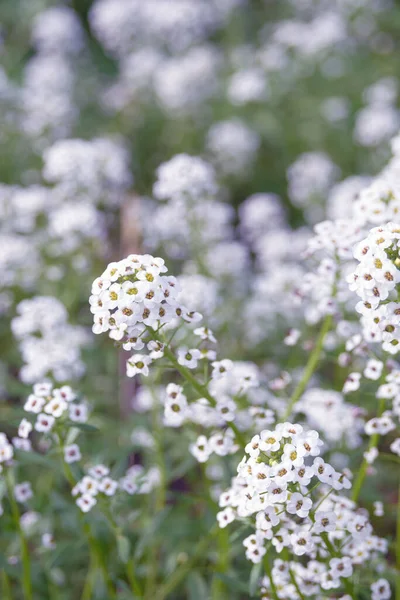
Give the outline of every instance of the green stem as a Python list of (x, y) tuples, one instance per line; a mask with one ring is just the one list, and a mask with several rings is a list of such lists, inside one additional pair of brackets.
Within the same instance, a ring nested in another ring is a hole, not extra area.
[(20, 540), (23, 577), (22, 582), (25, 600), (33, 600), (33, 596), (31, 576), (31, 565), (28, 546), (20, 521), (20, 512), (14, 494), (14, 482), (11, 470), (10, 468), (6, 468), (5, 473), (5, 477), (11, 510), (14, 523)]
[[(215, 567), (217, 573), (226, 573), (228, 569), (229, 565), (230, 546), (229, 541), (229, 535), (226, 528), (220, 528), (217, 535), (218, 553), (218, 561)], [(214, 576), (212, 581), (211, 594), (211, 600), (221, 600), (226, 597), (227, 589), (226, 591), (226, 586), (222, 580), (215, 575)]]
[(164, 600), (185, 578), (195, 565), (198, 560), (209, 547), (212, 540), (218, 532), (218, 527), (216, 524), (211, 530), (208, 536), (200, 540), (195, 549), (191, 557), (186, 562), (186, 563), (177, 568), (173, 574), (169, 578), (167, 582), (162, 586), (158, 590), (155, 594), (153, 600)]
[(282, 421), (286, 421), (290, 415), (296, 402), (300, 399), (317, 367), (322, 353), (325, 338), (331, 327), (332, 323), (332, 315), (327, 315), (324, 320), (314, 348), (310, 355), (302, 376), (290, 399), (287, 407), (282, 419)]
[(85, 581), (84, 586), (82, 591), (81, 600), (92, 600), (93, 596), (93, 584), (95, 580), (96, 569), (97, 569), (94, 559), (91, 559), (89, 569)]
[(305, 600), (305, 598), (300, 589), (294, 574), (292, 570), (290, 568), (289, 570), (289, 574), (292, 582), (301, 600)]
[(143, 598), (143, 594), (140, 586), (136, 578), (134, 567), (134, 562), (132, 558), (131, 560), (129, 560), (126, 566), (126, 571), (128, 579), (129, 582), (132, 590), (139, 598)]
[(89, 544), (91, 559), (95, 564), (97, 563), (102, 573), (104, 583), (107, 589), (108, 595), (109, 600), (118, 598), (116, 592), (108, 571), (107, 565), (104, 558), (101, 546), (96, 539), (92, 534), (90, 527), (88, 523), (83, 523), (83, 527)]
[(277, 589), (274, 582), (271, 568), (266, 554), (264, 557), (263, 564), (268, 577), (270, 582), (271, 590), (274, 600), (279, 600)]
[[(104, 583), (107, 589), (110, 600), (118, 597), (110, 577), (106, 563), (105, 563), (101, 547), (98, 543), (96, 539), (92, 534), (89, 524), (85, 522), (82, 514), (79, 510), (79, 518), (82, 524), (88, 542), (90, 554), (90, 570), (93, 570), (94, 565), (98, 565), (102, 573)], [(64, 457), (64, 447), (63, 440), (59, 436), (59, 444), (63, 466), (64, 473), (67, 480), (72, 488), (75, 486), (76, 482), (73, 474), (68, 463), (65, 462)], [(85, 587), (90, 585), (91, 578), (89, 572)]]
[[(216, 401), (209, 392), (207, 386), (200, 383), (188, 368), (182, 365), (180, 365), (173, 352), (166, 345), (164, 349), (164, 354), (173, 365), (176, 370), (184, 377), (200, 395), (208, 400), (214, 408), (216, 405)], [(236, 439), (242, 448), (245, 448), (246, 442), (241, 433), (233, 422), (227, 422), (227, 426), (235, 433)], [(154, 332), (151, 328), (148, 328), (149, 333), (153, 339), (158, 339)]]
[(4, 598), (4, 600), (13, 600), (11, 586), (8, 575), (4, 569), (2, 571), (2, 590), (3, 594), (2, 598)]
[[(353, 486), (352, 497), (353, 502), (357, 502), (367, 473), (368, 467), (368, 463), (364, 456), (364, 458), (360, 468)], [(370, 437), (368, 448), (368, 452), (372, 449), (377, 448), (380, 436), (377, 432)], [(378, 412), (377, 416), (380, 417), (384, 411), (385, 407), (385, 399), (381, 398), (379, 402)]]

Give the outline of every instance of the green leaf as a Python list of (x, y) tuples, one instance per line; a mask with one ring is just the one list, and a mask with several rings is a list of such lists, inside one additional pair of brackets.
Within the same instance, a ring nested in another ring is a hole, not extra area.
[(54, 465), (54, 461), (48, 455), (44, 455), (34, 451), (28, 451), (17, 450), (16, 454), (18, 458), (18, 462), (22, 464), (34, 464), (49, 467), (50, 465)]
[(192, 571), (188, 576), (186, 585), (188, 593), (188, 600), (203, 600), (209, 597), (209, 593), (207, 585), (203, 577), (196, 571)]
[(121, 561), (125, 564), (127, 564), (129, 560), (130, 555), (131, 545), (129, 539), (124, 536), (120, 535), (117, 538), (117, 542), (118, 554)]
[(89, 433), (98, 432), (99, 430), (98, 428), (92, 425), (85, 423), (80, 423), (69, 421), (67, 421), (66, 424), (67, 426), (76, 428)]
[(259, 563), (254, 565), (251, 571), (249, 582), (249, 592), (250, 596), (254, 596), (259, 588), (259, 584), (261, 576), (262, 570), (262, 563)]
[(237, 592), (242, 592), (248, 595), (248, 586), (244, 582), (239, 579), (235, 577), (226, 575), (221, 573), (215, 573), (215, 577), (219, 579), (224, 582), (227, 587)]

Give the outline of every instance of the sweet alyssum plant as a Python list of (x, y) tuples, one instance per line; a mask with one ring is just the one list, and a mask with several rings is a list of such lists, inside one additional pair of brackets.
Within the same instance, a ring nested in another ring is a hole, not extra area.
[[(329, 422), (325, 423), (328, 444), (307, 421), (307, 411), (297, 406), (323, 356), (327, 338), (337, 318), (341, 260), (336, 251), (336, 275), (332, 278), (331, 305), (325, 303), (326, 313), (306, 365), (290, 398), (284, 399), (286, 384), (275, 381), (273, 386), (281, 401), (268, 405), (257, 366), (217, 356), (215, 334), (205, 325), (200, 325), (202, 315), (181, 304), (179, 279), (168, 275), (163, 259), (147, 255), (133, 255), (110, 265), (93, 283), (90, 304), (96, 334), (105, 333), (127, 352), (126, 376), (140, 377), (144, 387), (155, 371), (158, 378), (150, 384), (154, 394), (153, 410), (162, 412), (162, 425), (187, 432), (188, 450), (201, 465), (215, 456), (221, 465), (237, 464), (237, 473), (226, 490), (210, 489), (210, 500), (219, 504), (215, 511), (216, 524), (210, 534), (230, 544), (224, 533), (238, 525), (246, 557), (253, 564), (251, 594), (263, 598), (363, 598), (367, 590), (373, 599), (391, 598), (391, 581), (395, 583), (389, 551), (390, 540), (375, 533), (367, 510), (359, 504), (367, 464), (374, 460), (379, 436), (394, 431), (398, 417), (397, 385), (400, 378), (394, 364), (369, 358), (368, 350), (356, 354), (358, 362), (367, 361), (364, 377), (380, 384), (375, 395), (382, 400), (376, 416), (366, 422), (365, 430), (371, 441), (356, 479), (348, 468), (337, 469), (329, 458), (336, 448), (329, 436)], [(50, 456), (55, 468), (62, 469), (90, 552), (90, 565), (82, 597), (90, 598), (100, 572), (108, 597), (144, 597), (145, 582), (136, 563), (129, 523), (122, 518), (130, 497), (155, 494), (164, 477), (158, 468), (135, 464), (119, 475), (115, 465), (95, 464), (80, 451), (79, 436), (91, 431), (88, 405), (68, 386), (56, 387), (49, 383), (36, 384), (24, 407), (25, 414), (18, 427), (18, 438), (0, 437), (0, 458), (6, 487), (4, 504), (19, 536), (19, 558), (25, 599), (35, 598), (35, 584), (31, 576), (32, 552), (21, 510), (35, 495), (35, 482), (21, 481), (19, 462), (25, 453)], [(351, 278), (368, 310), (380, 315), (384, 322), (372, 318), (386, 342), (395, 340), (395, 301), (389, 301), (396, 288), (398, 226), (391, 224), (372, 230), (368, 239), (356, 247), (355, 255), (362, 260)], [(102, 549), (98, 534), (89, 516), (98, 513), (114, 537), (120, 560), (112, 564)], [(190, 558), (167, 578), (155, 594), (157, 598), (171, 597), (190, 570)], [(361, 380), (354, 371), (345, 381), (346, 394), (357, 388)], [(365, 342), (361, 339), (346, 343), (348, 354)], [(51, 548), (54, 542), (49, 530), (41, 543)], [(206, 550), (203, 539), (193, 551), (195, 557)], [(391, 446), (394, 461), (399, 451), (396, 439)], [(339, 249), (344, 239), (330, 240)], [(229, 553), (222, 542), (218, 551)], [(214, 597), (218, 598), (218, 585), (214, 586)], [(392, 409), (387, 402), (394, 398)]]

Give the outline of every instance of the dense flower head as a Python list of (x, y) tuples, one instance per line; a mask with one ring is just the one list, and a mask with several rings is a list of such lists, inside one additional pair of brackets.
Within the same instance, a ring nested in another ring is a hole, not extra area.
[(33, 430), (45, 434), (49, 434), (55, 430), (59, 432), (76, 423), (85, 423), (88, 418), (88, 408), (87, 404), (79, 399), (77, 395), (70, 386), (65, 385), (59, 388), (53, 387), (52, 383), (46, 381), (33, 385), (33, 391), (28, 397), (24, 405), (24, 409), (27, 414), (20, 423), (18, 430), (18, 437), (26, 441)]
[[(244, 520), (255, 528), (255, 532), (248, 536), (243, 542), (248, 560), (258, 564), (272, 547), (283, 559), (274, 560), (273, 572), (275, 585), (285, 585), (285, 594), (293, 582), (292, 572), (302, 593), (313, 595), (320, 591), (341, 587), (344, 579), (352, 576), (355, 567), (388, 550), (386, 542), (374, 535), (366, 513), (357, 511), (355, 503), (336, 493), (351, 487), (351, 483), (345, 473), (338, 472), (320, 456), (322, 443), (316, 431), (303, 429), (302, 425), (285, 422), (254, 436), (245, 448), (246, 454), (238, 466), (238, 473), (230, 488), (221, 494), (219, 501), (221, 509), (217, 516), (220, 527), (224, 527), (234, 520)], [(266, 577), (262, 585), (270, 590), (270, 580)], [(300, 556), (308, 561), (300, 563), (294, 559)], [(323, 491), (319, 494), (313, 491), (318, 488)], [(281, 574), (275, 571), (281, 565)]]
[(44, 152), (44, 159), (43, 176), (45, 180), (56, 185), (55, 191), (61, 201), (67, 197), (74, 195), (86, 201), (90, 198), (93, 204), (116, 205), (122, 203), (124, 191), (132, 184), (133, 179), (128, 167), (128, 154), (123, 145), (111, 139), (105, 138), (97, 138), (92, 140), (72, 139), (62, 139), (51, 146)]
[(66, 6), (56, 6), (38, 13), (34, 21), (32, 27), (32, 40), (36, 48), (41, 52), (49, 52), (68, 53), (75, 54), (81, 50), (83, 43), (83, 33), (80, 21), (76, 13)]
[[(198, 313), (190, 312), (177, 301), (180, 288), (177, 278), (164, 275), (167, 271), (164, 260), (150, 255), (137, 255), (133, 254), (118, 262), (110, 263), (104, 273), (93, 282), (92, 293), (89, 300), (94, 318), (93, 333), (98, 334), (108, 331), (110, 338), (120, 342), (126, 351), (143, 349), (147, 328), (155, 329), (182, 319), (188, 322), (198, 321), (201, 317)], [(127, 365), (128, 377), (140, 373), (148, 376), (148, 365), (156, 358), (163, 354), (154, 355), (155, 348), (150, 344), (150, 354), (133, 354)]]
[(21, 380), (27, 383), (38, 382), (48, 376), (54, 377), (56, 381), (65, 381), (78, 378), (84, 373), (85, 368), (81, 356), (81, 348), (88, 343), (88, 332), (82, 327), (69, 324), (67, 312), (64, 305), (58, 299), (48, 296), (38, 296), (21, 301), (17, 307), (17, 315), (11, 322), (11, 329), (18, 342), (24, 363), (20, 373)]
[(398, 308), (397, 301), (397, 286), (400, 281), (399, 254), (400, 226), (395, 223), (389, 223), (385, 225), (373, 228), (367, 237), (356, 245), (353, 256), (360, 262), (355, 270), (348, 278), (351, 290), (355, 292), (361, 299), (356, 308), (363, 318), (364, 335), (371, 341), (382, 342), (383, 349), (392, 354), (396, 354), (399, 349), (400, 337)]
[(243, 121), (237, 118), (214, 123), (208, 132), (206, 141), (208, 150), (211, 156), (219, 168), (225, 175), (234, 176), (244, 176), (254, 161), (261, 142), (258, 133), (245, 124)]
[(218, 189), (216, 181), (216, 174), (213, 167), (208, 163), (199, 157), (184, 154), (180, 154), (175, 156), (167, 162), (160, 165), (157, 170), (157, 180), (153, 187), (153, 193), (155, 197), (160, 200), (165, 200), (173, 198), (181, 198), (185, 200), (192, 200), (204, 199), (214, 196)]

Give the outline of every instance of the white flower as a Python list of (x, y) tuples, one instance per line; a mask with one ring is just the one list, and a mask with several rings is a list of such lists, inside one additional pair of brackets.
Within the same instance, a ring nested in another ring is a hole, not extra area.
[(193, 369), (197, 367), (198, 360), (200, 360), (202, 356), (200, 350), (196, 349), (187, 350), (186, 348), (178, 348), (178, 355), (177, 359), (179, 364), (188, 368)]
[(13, 437), (12, 439), (12, 443), (15, 448), (22, 451), (29, 452), (32, 450), (32, 444), (30, 440), (29, 439), (25, 439), (18, 437)]
[(44, 533), (42, 536), (42, 544), (44, 548), (49, 549), (55, 549), (56, 547), (53, 534), (49, 533)]
[(232, 508), (228, 507), (223, 510), (217, 513), (217, 520), (220, 528), (225, 528), (229, 523), (233, 522), (235, 518), (235, 514)]
[(217, 401), (216, 409), (223, 419), (228, 422), (235, 420), (237, 406), (235, 402), (230, 398), (227, 397)]
[(384, 507), (383, 502), (379, 501), (375, 501), (373, 504), (374, 508), (374, 512), (373, 514), (378, 517), (380, 517), (384, 516)]
[(64, 447), (64, 459), (67, 464), (68, 464), (79, 461), (82, 458), (79, 446), (76, 444), (72, 444)]
[(283, 341), (288, 346), (295, 346), (300, 338), (301, 334), (300, 330), (295, 329), (291, 329), (286, 336)]
[(391, 442), (390, 449), (393, 453), (398, 455), (399, 457), (400, 455), (400, 438), (396, 438), (392, 443)]
[(329, 532), (335, 531), (337, 518), (335, 513), (331, 511), (322, 511), (318, 510), (314, 516), (314, 524), (312, 529), (314, 533)]
[(20, 423), (18, 430), (18, 436), (24, 439), (27, 439), (33, 428), (31, 423), (28, 420), (24, 418)]
[(31, 412), (37, 414), (39, 414), (42, 410), (46, 402), (46, 401), (43, 397), (36, 395), (33, 394), (29, 395), (26, 402), (25, 401), (24, 410), (27, 412)]
[(296, 555), (301, 556), (307, 553), (308, 554), (312, 552), (315, 546), (311, 533), (307, 531), (300, 531), (290, 534), (290, 541), (293, 551)]
[(82, 403), (80, 404), (76, 404), (70, 403), (68, 409), (69, 407), (69, 419), (74, 422), (85, 423), (88, 418), (88, 410), (86, 404)]
[(44, 412), (56, 418), (61, 417), (63, 413), (67, 410), (69, 405), (66, 401), (61, 398), (54, 398), (48, 402), (44, 408)]
[(214, 361), (212, 364), (213, 369), (212, 373), (212, 377), (213, 379), (217, 379), (226, 376), (227, 373), (233, 369), (233, 362), (228, 359), (224, 359), (220, 361)]
[(382, 578), (377, 581), (371, 585), (371, 589), (372, 595), (371, 600), (388, 600), (392, 597), (391, 590), (389, 582), (385, 579)]
[(148, 377), (149, 371), (148, 365), (152, 363), (152, 359), (148, 356), (140, 354), (134, 354), (127, 362), (127, 367), (126, 372), (128, 377), (133, 377), (137, 374), (141, 374)]
[(53, 386), (52, 384), (48, 382), (43, 382), (45, 383), (38, 383), (33, 386), (33, 392), (35, 396), (44, 397), (51, 395)]
[(109, 475), (110, 470), (109, 469), (109, 468), (102, 464), (99, 464), (92, 467), (88, 470), (89, 475), (95, 479), (100, 480)]
[(76, 501), (77, 506), (81, 509), (82, 512), (86, 513), (88, 512), (96, 505), (97, 501), (95, 497), (93, 495), (89, 494), (83, 494), (83, 495), (79, 497)]
[(99, 486), (99, 481), (90, 476), (84, 476), (78, 483), (76, 487), (79, 492), (84, 495), (90, 495), (94, 496), (98, 494)]
[(34, 496), (31, 488), (31, 484), (28, 482), (24, 482), (19, 484), (15, 485), (14, 490), (15, 499), (19, 502), (21, 503), (25, 502)]
[(215, 344), (217, 341), (213, 333), (210, 328), (204, 327), (199, 327), (201, 328), (197, 328), (194, 330), (194, 334), (198, 336), (203, 340), (209, 341)]
[(38, 415), (34, 428), (37, 431), (45, 433), (49, 432), (52, 428), (55, 422), (55, 418), (53, 416), (42, 413)]
[(304, 463), (304, 457), (307, 452), (303, 445), (296, 446), (292, 444), (285, 444), (283, 451), (283, 459), (289, 462), (295, 467), (301, 467)]
[(359, 389), (360, 385), (361, 374), (356, 372), (349, 374), (348, 376), (343, 387), (343, 393), (346, 394), (355, 391)]
[(9, 443), (7, 438), (5, 434), (4, 433), (0, 433), (0, 472), (1, 470), (1, 463), (11, 460), (14, 454), (13, 446)]
[(295, 514), (302, 518), (306, 518), (308, 515), (312, 507), (312, 499), (305, 497), (301, 494), (296, 492), (291, 495), (289, 501), (286, 506), (286, 510), (291, 514)]
[(382, 362), (374, 359), (370, 359), (372, 360), (369, 360), (364, 371), (364, 376), (368, 379), (374, 380), (378, 380), (380, 377), (382, 373), (383, 367), (384, 366)]
[(370, 420), (366, 423), (365, 427), (365, 431), (367, 435), (372, 435), (376, 433), (380, 435), (384, 435), (396, 428), (395, 425), (389, 415), (384, 415), (381, 417), (377, 417)]
[(345, 556), (344, 557), (331, 559), (329, 563), (330, 567), (330, 571), (333, 578), (343, 577), (346, 578), (352, 576), (353, 570), (351, 559)]
[(273, 481), (269, 484), (268, 489), (267, 498), (269, 503), (273, 504), (276, 503), (281, 503), (286, 502), (288, 496), (288, 492), (284, 484), (280, 485)]
[(164, 349), (165, 345), (159, 341), (151, 340), (147, 345), (147, 347), (149, 351), (149, 355), (152, 360), (155, 360), (163, 357), (164, 355)]
[(197, 462), (203, 463), (207, 461), (212, 453), (208, 439), (204, 435), (200, 435), (197, 439), (195, 443), (190, 445), (190, 451), (193, 456), (199, 461)]
[(282, 434), (276, 431), (265, 430), (261, 432), (260, 437), (261, 437), (260, 448), (263, 452), (274, 452), (280, 449), (280, 441), (282, 438)]
[(312, 467), (314, 473), (317, 477), (322, 483), (329, 483), (334, 472), (334, 469), (321, 458), (317, 457), (314, 461)]
[(118, 488), (118, 482), (114, 480), (109, 477), (104, 477), (100, 482), (98, 487), (99, 491), (103, 493), (108, 496), (113, 496)]
[(373, 464), (378, 456), (379, 453), (377, 448), (374, 447), (364, 452), (364, 457), (367, 463), (369, 464)]

